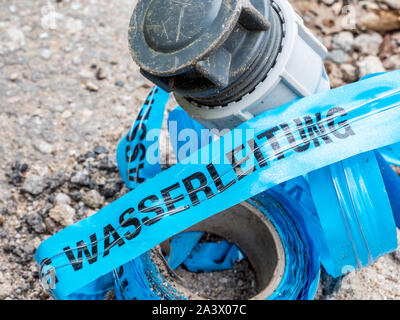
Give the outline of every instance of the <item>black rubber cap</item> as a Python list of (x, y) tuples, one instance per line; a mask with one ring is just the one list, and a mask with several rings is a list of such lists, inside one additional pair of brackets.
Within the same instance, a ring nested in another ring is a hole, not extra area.
[[(217, 102), (232, 100), (232, 95), (223, 91), (237, 84), (246, 72), (250, 69), (255, 68), (254, 62), (260, 60), (260, 56), (266, 52), (271, 53), (267, 48), (276, 47), (274, 43), (268, 45), (268, 39), (276, 41), (277, 37), (271, 37), (271, 31), (272, 9), (270, 0), (139, 0), (130, 22), (129, 37), (132, 57), (139, 66), (143, 74), (152, 81), (167, 91), (173, 91), (189, 98), (208, 100), (216, 95)], [(225, 98), (218, 97), (222, 92)]]

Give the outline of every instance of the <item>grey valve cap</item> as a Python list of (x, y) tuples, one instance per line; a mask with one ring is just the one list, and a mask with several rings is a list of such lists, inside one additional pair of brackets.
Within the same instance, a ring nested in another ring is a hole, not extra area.
[(243, 88), (237, 88), (238, 84), (249, 86), (249, 79), (253, 81), (254, 77), (249, 76), (249, 70), (255, 69), (259, 73), (259, 64), (261, 60), (264, 64), (269, 57), (277, 54), (276, 45), (280, 40), (280, 32), (271, 31), (271, 25), (276, 23), (278, 19), (273, 14), (270, 0), (139, 0), (130, 22), (129, 39), (132, 57), (139, 66), (143, 75), (165, 90), (173, 91), (186, 97), (208, 101), (233, 99), (238, 95), (243, 94)]

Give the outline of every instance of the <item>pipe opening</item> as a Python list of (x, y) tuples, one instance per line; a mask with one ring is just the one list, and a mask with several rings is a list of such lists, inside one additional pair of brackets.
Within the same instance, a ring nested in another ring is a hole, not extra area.
[[(165, 260), (153, 259), (161, 274), (179, 297), (187, 299), (227, 299), (231, 300), (266, 299), (277, 289), (283, 277), (285, 269), (285, 255), (283, 246), (279, 235), (275, 228), (265, 215), (251, 204), (245, 202), (220, 213), (196, 225), (184, 232), (198, 231), (206, 232), (202, 239), (208, 242), (226, 240), (236, 245), (247, 258), (236, 264), (232, 270), (199, 274), (194, 274), (181, 268), (175, 271), (169, 270)], [(236, 290), (228, 290), (221, 294), (215, 292), (210, 295), (204, 296), (212, 287), (199, 290), (199, 286), (205, 286), (195, 281), (218, 281), (222, 278), (226, 278), (229, 283), (225, 283), (228, 288), (233, 286), (242, 287), (244, 291)], [(172, 246), (167, 250), (175, 250)]]

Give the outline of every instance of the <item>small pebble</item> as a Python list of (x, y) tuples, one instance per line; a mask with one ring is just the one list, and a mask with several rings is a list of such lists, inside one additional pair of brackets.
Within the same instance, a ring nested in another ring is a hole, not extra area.
[(79, 186), (89, 186), (91, 182), (91, 178), (90, 174), (86, 171), (79, 171), (72, 175), (71, 179), (71, 183), (76, 184)]
[(71, 198), (67, 195), (63, 193), (58, 193), (55, 197), (54, 201), (54, 205), (61, 205), (68, 204), (68, 206), (71, 202)]
[(119, 87), (123, 87), (124, 86), (124, 82), (120, 80), (119, 80), (115, 82), (115, 85)]
[(49, 176), (45, 178), (46, 187), (49, 188), (50, 191), (54, 191), (56, 189), (60, 187), (64, 184), (66, 180), (66, 176), (64, 172), (62, 171), (58, 171)]
[(97, 146), (94, 148), (94, 152), (97, 154), (107, 154), (109, 153), (107, 149), (103, 146)]
[(49, 60), (52, 56), (52, 52), (50, 50), (46, 49), (42, 49), (40, 52), (40, 55), (43, 60)]
[(101, 68), (99, 68), (96, 72), (96, 76), (97, 80), (101, 80), (99, 81), (106, 79), (107, 77), (107, 76), (103, 69)]
[(341, 32), (333, 37), (332, 42), (334, 48), (343, 50), (347, 52), (350, 52), (352, 49), (354, 38), (353, 34), (350, 32)]
[(84, 86), (88, 91), (95, 92), (99, 91), (99, 87), (94, 83), (90, 81), (82, 81), (83, 86)]
[(26, 216), (26, 220), (27, 224), (31, 226), (34, 231), (40, 234), (45, 232), (46, 228), (43, 220), (41, 216), (35, 213), (33, 213)]
[(42, 178), (36, 175), (30, 175), (30, 176), (26, 178), (22, 186), (21, 191), (27, 193), (28, 193), (34, 196), (40, 195), (44, 190), (45, 186), (44, 182)]
[(58, 205), (53, 208), (49, 213), (50, 218), (57, 222), (63, 226), (66, 227), (73, 224), (74, 222), (75, 213), (75, 209), (66, 204), (62, 204), (64, 205)]
[(94, 190), (92, 190), (84, 194), (83, 199), (84, 202), (89, 208), (96, 209), (100, 208), (103, 204), (104, 202), (104, 198), (100, 195), (98, 191)]
[(386, 71), (381, 61), (378, 57), (374, 56), (369, 56), (362, 59), (358, 62), (357, 63), (358, 68), (359, 68), (360, 77), (363, 77), (370, 74), (385, 72)]
[(18, 80), (20, 76), (19, 75), (19, 74), (15, 72), (16, 73), (11, 73), (8, 78), (10, 81), (14, 82)]
[(355, 38), (353, 45), (354, 48), (364, 54), (369, 55), (378, 55), (381, 46), (383, 41), (383, 37), (378, 33), (374, 33), (370, 34), (363, 34)]
[(349, 83), (351, 83), (357, 81), (358, 78), (357, 69), (354, 65), (350, 64), (342, 64), (340, 67), (343, 76), (343, 80)]
[(343, 50), (337, 49), (328, 53), (326, 59), (333, 62), (337, 64), (342, 64), (347, 60), (347, 56), (345, 52)]
[(41, 140), (36, 140), (32, 142), (35, 149), (39, 151), (43, 154), (47, 155), (51, 153), (53, 150), (53, 146), (45, 141)]

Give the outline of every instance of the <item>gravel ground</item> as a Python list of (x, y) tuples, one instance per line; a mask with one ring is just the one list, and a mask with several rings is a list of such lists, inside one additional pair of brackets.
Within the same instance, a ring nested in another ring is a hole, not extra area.
[[(127, 131), (151, 85), (139, 73), (129, 55), (127, 44), (127, 28), (130, 16), (135, 4), (134, 0), (109, 1), (103, 0), (35, 0), (0, 0), (0, 125), (3, 129), (0, 133), (0, 299), (49, 299), (38, 282), (38, 271), (32, 257), (37, 245), (62, 228), (92, 214), (126, 192), (118, 174), (114, 158), (117, 144), (122, 135)], [(293, 1), (306, 23), (324, 43), (330, 51), (326, 64), (333, 86), (337, 87), (357, 80), (365, 74), (400, 68), (400, 4), (399, 0), (371, 1)], [(370, 267), (337, 280), (324, 275), (318, 298), (323, 299), (400, 299), (400, 250), (381, 259)]]

